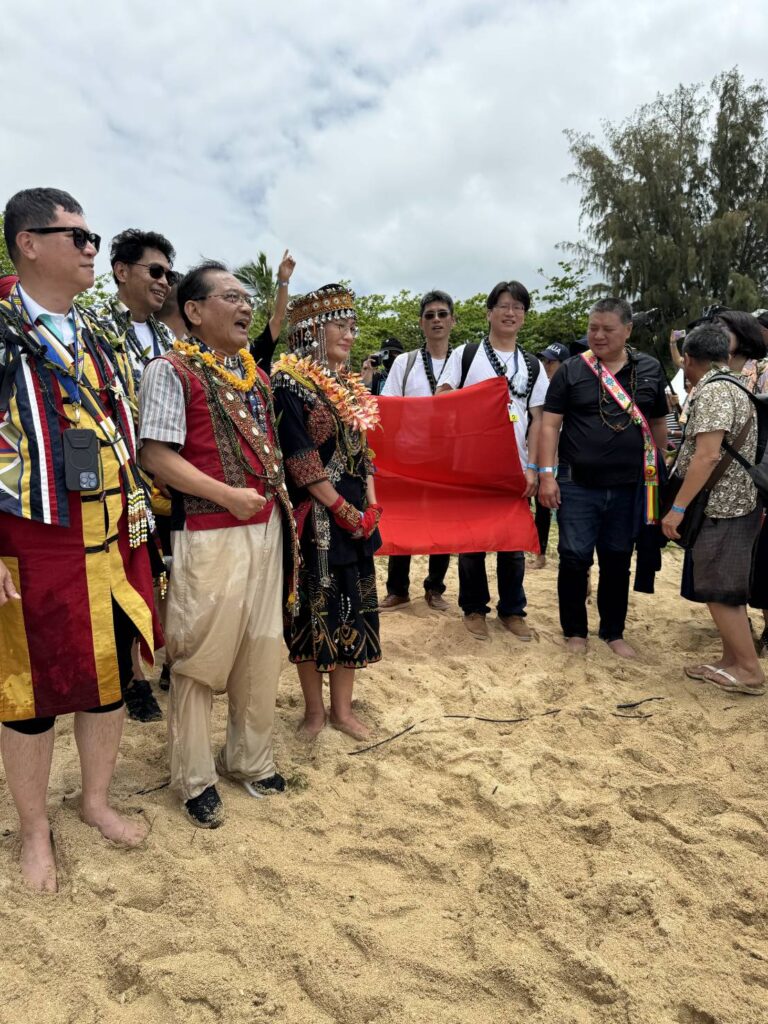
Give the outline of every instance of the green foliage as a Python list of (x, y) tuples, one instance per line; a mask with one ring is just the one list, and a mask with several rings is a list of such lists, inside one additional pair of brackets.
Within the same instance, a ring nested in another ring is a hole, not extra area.
[(14, 274), (15, 270), (9, 256), (3, 234), (4, 217), (0, 213), (0, 276), (4, 276)]
[(114, 281), (111, 273), (107, 272), (96, 277), (92, 287), (78, 296), (77, 301), (79, 305), (88, 308), (95, 306), (102, 306), (115, 289)]
[(678, 87), (671, 95), (659, 95), (619, 125), (604, 123), (605, 144), (599, 146), (590, 135), (566, 132), (577, 170), (569, 177), (580, 185), (582, 223), (586, 222), (589, 244), (568, 245), (583, 263), (604, 273), (611, 291), (629, 299), (639, 308), (659, 307), (668, 326), (699, 316), (705, 306), (717, 301), (748, 309), (768, 304), (768, 96), (763, 82), (747, 85), (736, 68), (715, 77), (708, 91), (699, 85)]
[[(590, 302), (590, 290), (585, 284), (586, 273), (577, 269), (573, 263), (559, 262), (559, 273), (547, 279), (543, 291), (531, 290), (532, 305), (519, 336), (520, 345), (537, 353), (552, 341), (571, 342), (586, 333), (587, 312)], [(353, 365), (359, 366), (369, 353), (379, 350), (388, 337), (397, 337), (407, 350), (418, 347), (423, 341), (419, 325), (420, 295), (405, 290), (390, 298), (377, 294), (357, 297), (356, 309), (359, 332), (352, 354)], [(456, 324), (450, 336), (453, 346), (481, 340), (487, 332), (486, 295), (479, 294), (467, 299), (454, 300)]]

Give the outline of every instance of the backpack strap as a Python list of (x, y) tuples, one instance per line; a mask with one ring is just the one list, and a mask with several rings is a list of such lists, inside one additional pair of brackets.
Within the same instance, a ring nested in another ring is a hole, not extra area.
[(418, 348), (409, 352), (407, 358), (402, 383), (401, 392), (404, 397), (405, 393), (407, 380), (415, 364), (416, 360), (419, 355), (420, 351)]
[(480, 346), (479, 343), (467, 343), (462, 353), (461, 368), (461, 375), (458, 387), (461, 388), (464, 386), (469, 370)]
[(539, 375), (541, 367), (539, 360), (530, 353), (521, 348), (528, 373), (528, 380), (526, 398), (526, 409), (530, 409), (530, 402), (533, 390)]

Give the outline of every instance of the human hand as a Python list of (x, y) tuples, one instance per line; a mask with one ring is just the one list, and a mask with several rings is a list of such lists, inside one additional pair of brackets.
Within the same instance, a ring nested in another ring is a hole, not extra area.
[(540, 475), (539, 482), (538, 498), (541, 505), (547, 508), (554, 509), (559, 508), (561, 500), (559, 486), (553, 474), (548, 473)]
[(524, 473), (526, 481), (526, 487), (522, 497), (529, 498), (535, 495), (539, 485), (539, 481), (538, 474), (535, 470), (525, 469)]
[(246, 521), (258, 513), (266, 503), (266, 499), (254, 489), (249, 487), (239, 488), (229, 487), (227, 500), (224, 506), (234, 517), (241, 521)]
[(153, 486), (163, 497), (170, 500), (171, 498), (171, 494), (168, 486), (159, 476), (155, 475), (153, 479)]
[(369, 357), (362, 363), (360, 375), (367, 387), (370, 387), (373, 379), (374, 370)]
[(284, 253), (281, 261), (278, 267), (277, 276), (279, 283), (287, 283), (290, 279), (295, 268), (296, 263), (287, 248)]
[(16, 589), (9, 570), (1, 560), (0, 562), (0, 607), (12, 599), (20, 600), (20, 596)]
[(663, 519), (661, 525), (664, 534), (668, 539), (677, 540), (681, 537), (677, 528), (684, 518), (684, 514), (678, 512), (670, 511)]
[(370, 538), (377, 528), (383, 512), (382, 506), (372, 503), (368, 507), (363, 515), (361, 523), (362, 527), (362, 536), (366, 539)]

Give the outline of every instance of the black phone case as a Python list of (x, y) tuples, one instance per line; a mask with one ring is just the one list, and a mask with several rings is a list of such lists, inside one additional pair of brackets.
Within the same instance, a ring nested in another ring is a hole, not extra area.
[(101, 468), (99, 444), (96, 432), (90, 429), (70, 428), (62, 434), (66, 488), (71, 491), (98, 491), (101, 487)]

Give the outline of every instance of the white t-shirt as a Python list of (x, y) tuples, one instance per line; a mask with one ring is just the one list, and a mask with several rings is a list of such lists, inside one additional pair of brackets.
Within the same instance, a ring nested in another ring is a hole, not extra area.
[[(432, 396), (432, 391), (424, 367), (422, 355), (418, 352), (410, 372), (405, 383), (405, 397)], [(381, 396), (403, 396), (403, 382), (410, 353), (405, 352), (395, 358), (381, 392)], [(434, 376), (439, 386), (446, 381), (444, 367), (447, 360), (438, 360), (433, 357), (432, 362)]]
[(156, 350), (154, 334), (148, 322), (140, 323), (133, 320), (132, 324), (136, 337), (142, 348), (142, 349), (147, 350), (149, 357), (159, 354)]
[[(509, 400), (519, 454), (523, 469), (528, 461), (526, 433), (528, 429), (528, 407), (533, 408), (544, 406), (548, 384), (548, 380), (543, 365), (539, 362), (539, 372), (528, 403), (525, 397), (519, 397), (510, 393)], [(526, 363), (521, 350), (517, 347), (517, 373), (515, 373), (515, 355), (509, 352), (496, 350), (501, 363), (506, 365), (508, 379), (514, 378), (514, 383), (517, 390), (523, 390), (528, 383), (528, 373)], [(473, 359), (463, 387), (468, 387), (497, 376), (487, 357), (481, 343)], [(461, 381), (462, 359), (465, 344), (453, 351), (441, 381), (454, 389), (458, 388)]]

